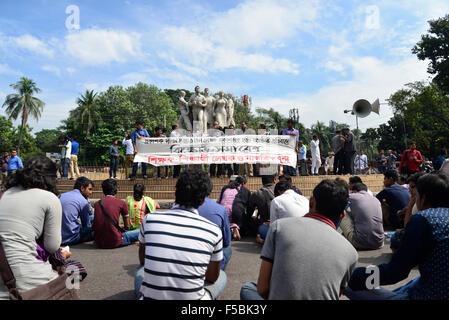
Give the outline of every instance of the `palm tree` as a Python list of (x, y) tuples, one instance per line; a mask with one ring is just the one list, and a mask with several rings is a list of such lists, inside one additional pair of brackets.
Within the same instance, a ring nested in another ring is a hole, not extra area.
[(83, 162), (85, 162), (87, 150), (87, 140), (91, 132), (94, 127), (100, 125), (102, 121), (100, 113), (97, 109), (98, 107), (97, 93), (92, 90), (87, 90), (83, 96), (81, 93), (81, 97), (77, 99), (78, 108), (75, 109), (74, 116), (77, 121), (84, 129), (86, 134), (85, 137), (85, 143), (83, 155)]
[(23, 136), (23, 131), (26, 126), (28, 120), (28, 116), (30, 115), (37, 120), (41, 117), (41, 113), (45, 104), (45, 103), (32, 95), (37, 94), (42, 90), (36, 87), (36, 83), (32, 80), (22, 76), (21, 80), (14, 84), (9, 85), (13, 88), (18, 91), (18, 93), (10, 94), (7, 97), (2, 107), (6, 107), (6, 113), (9, 117), (10, 121), (12, 119), (16, 120), (21, 114), (21, 124), (17, 149), (17, 153), (19, 154)]

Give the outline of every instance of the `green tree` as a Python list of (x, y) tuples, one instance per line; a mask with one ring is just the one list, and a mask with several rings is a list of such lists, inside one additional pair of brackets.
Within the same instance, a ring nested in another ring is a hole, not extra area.
[[(13, 141), (13, 136), (14, 128), (12, 122), (5, 117), (4, 116), (0, 116), (0, 152), (9, 151), (13, 148), (14, 148)], [(1, 153), (0, 156), (3, 156), (3, 153)]]
[(75, 121), (75, 126), (78, 125), (80, 129), (84, 129), (85, 135), (85, 139), (83, 157), (83, 162), (86, 158), (87, 148), (87, 140), (94, 129), (102, 124), (102, 118), (98, 110), (98, 106), (96, 96), (98, 95), (92, 91), (86, 90), (85, 94), (77, 99), (78, 108), (72, 111), (70, 115)]
[(325, 155), (327, 155), (331, 150), (331, 146), (330, 142), (333, 135), (329, 127), (326, 126), (323, 122), (317, 121), (317, 123), (312, 125), (311, 127), (312, 135), (317, 133), (320, 144), (320, 152)]
[(32, 128), (27, 124), (23, 130), (20, 125), (12, 131), (12, 141), (13, 145), (18, 145), (19, 139), (20, 139), (19, 132), (22, 132), (22, 142), (21, 140), (22, 150), (20, 156), (24, 162), (31, 157), (37, 155), (42, 155), (43, 153), (41, 149), (37, 146), (35, 138), (31, 135)]
[(37, 120), (40, 118), (45, 103), (33, 96), (42, 90), (36, 87), (36, 83), (32, 80), (22, 76), (21, 80), (14, 84), (9, 85), (19, 93), (9, 94), (6, 99), (2, 107), (6, 107), (6, 112), (10, 119), (16, 120), (21, 115), (21, 123), (18, 142), (17, 145), (17, 153), (19, 154), (23, 136), (23, 128), (25, 128), (30, 115)]
[(421, 60), (429, 59), (430, 61), (428, 68), (428, 73), (435, 75), (433, 80), (436, 85), (447, 94), (449, 90), (449, 14), (444, 17), (434, 20), (429, 21), (430, 28), (427, 35), (422, 35), (421, 40), (412, 48), (412, 52)]
[[(427, 157), (431, 158), (436, 155), (441, 148), (449, 146), (449, 98), (437, 85), (433, 84), (427, 85), (422, 82), (415, 82), (408, 85), (395, 93), (390, 97), (389, 102), (393, 109), (397, 115), (389, 122), (389, 126), (394, 128), (390, 129), (390, 140), (399, 144), (404, 148), (404, 143), (402, 138), (404, 134), (404, 121), (408, 139), (416, 141), (418, 149)], [(403, 122), (399, 111), (403, 114), (404, 120)], [(385, 145), (379, 145), (380, 148)]]
[(59, 139), (58, 141), (59, 136), (63, 135), (63, 132), (59, 130), (55, 129), (43, 129), (35, 134), (35, 141), (37, 146), (44, 152), (58, 152), (59, 150), (58, 146), (59, 144)]

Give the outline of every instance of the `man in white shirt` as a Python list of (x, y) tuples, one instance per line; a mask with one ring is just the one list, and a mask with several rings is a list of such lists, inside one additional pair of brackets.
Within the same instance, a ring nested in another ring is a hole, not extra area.
[(318, 136), (314, 133), (310, 146), (312, 158), (312, 175), (318, 175), (319, 169), (321, 166), (321, 158), (319, 144)]
[(130, 135), (129, 134), (123, 139), (122, 144), (126, 146), (126, 150), (125, 169), (125, 174), (127, 179), (129, 180), (130, 178), (130, 169), (133, 165), (134, 161), (134, 149), (132, 140)]
[(294, 191), (290, 183), (286, 181), (283, 181), (276, 184), (275, 189), (275, 194), (276, 198), (271, 201), (270, 212), (270, 224), (278, 219), (290, 217), (301, 217), (309, 212), (309, 200), (303, 196)]
[(364, 154), (363, 150), (361, 150), (359, 155), (356, 156), (354, 161), (354, 165), (355, 173), (366, 173), (366, 172), (369, 168), (367, 156)]
[(301, 176), (308, 176), (307, 168), (306, 163), (307, 148), (303, 143), (301, 140), (298, 143), (299, 150), (298, 152), (298, 156), (299, 164), (301, 172)]
[(61, 149), (61, 156), (62, 176), (62, 180), (67, 180), (68, 178), (68, 174), (69, 166), (71, 155), (71, 143), (70, 139), (67, 138), (69, 137), (61, 136), (59, 138), (59, 142), (60, 142), (59, 146)]

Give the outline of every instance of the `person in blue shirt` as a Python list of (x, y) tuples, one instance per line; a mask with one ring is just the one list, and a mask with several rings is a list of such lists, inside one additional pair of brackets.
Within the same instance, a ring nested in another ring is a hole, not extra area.
[[(226, 266), (228, 263), (232, 255), (231, 240), (231, 235), (229, 219), (225, 208), (221, 205), (214, 201), (208, 197), (206, 197), (204, 202), (198, 209), (199, 215), (205, 218), (214, 223), (222, 230), (223, 238), (223, 259), (220, 266), (221, 270), (225, 270)], [(210, 194), (214, 185), (211, 183), (209, 187), (208, 194)]]
[[(139, 120), (137, 120), (135, 124), (136, 124), (136, 128), (131, 134), (131, 139), (133, 143), (134, 151), (134, 155), (138, 154), (137, 153), (136, 141), (137, 139), (141, 139), (145, 137), (150, 137), (150, 136), (147, 131), (148, 130), (143, 129), (143, 122)], [(137, 174), (138, 166), (138, 164), (139, 163), (135, 162), (133, 168), (132, 175), (131, 179), (135, 179)], [(141, 163), (142, 169), (142, 174), (144, 179), (148, 178), (147, 177), (146, 173), (147, 169), (147, 164), (145, 163)]]
[(78, 160), (79, 144), (73, 136), (70, 140), (72, 144), (69, 171), (69, 180), (73, 180), (81, 176), (79, 170), (78, 164)]
[(23, 166), (22, 159), (18, 156), (17, 155), (17, 150), (13, 149), (12, 151), (11, 149), (11, 157), (9, 158), (7, 170), (8, 175), (10, 175), (14, 173), (16, 171), (23, 168)]
[(447, 149), (443, 148), (442, 148), (435, 162), (434, 168), (435, 170), (439, 170), (444, 162), (445, 162), (447, 155)]
[[(80, 177), (75, 181), (74, 190), (61, 194), (60, 199), (62, 207), (62, 245), (72, 245), (93, 240), (93, 231), (91, 225), (92, 218), (90, 216), (90, 205), (87, 198), (92, 194), (94, 183), (86, 177)], [(81, 224), (79, 223), (79, 219), (81, 220)]]
[(384, 174), (384, 183), (385, 189), (380, 192), (375, 197), (381, 202), (382, 206), (384, 225), (391, 225), (394, 229), (398, 229), (403, 227), (403, 223), (397, 213), (401, 210), (407, 207), (411, 196), (407, 189), (403, 187), (398, 184), (399, 175), (397, 169), (389, 169)]
[[(394, 252), (391, 262), (377, 266), (377, 281), (372, 281), (374, 274), (364, 267), (356, 268), (353, 273), (344, 294), (352, 300), (449, 300), (449, 294), (449, 240), (449, 176), (442, 173), (430, 173), (418, 178), (416, 185), (417, 190), (416, 201), (419, 212), (412, 217), (406, 226), (402, 242), (398, 250)], [(392, 291), (379, 287), (375, 287), (372, 283), (377, 282), (377, 285), (382, 286), (395, 284), (407, 278), (411, 270), (418, 266), (420, 275), (406, 284)]]

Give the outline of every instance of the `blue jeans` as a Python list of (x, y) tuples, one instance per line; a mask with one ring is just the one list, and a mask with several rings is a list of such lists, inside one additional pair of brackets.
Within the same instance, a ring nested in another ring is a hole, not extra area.
[(419, 286), (420, 275), (414, 279), (410, 281), (406, 284), (394, 290), (389, 290), (381, 288), (378, 288), (370, 290), (353, 291), (348, 287), (344, 290), (344, 294), (351, 300), (410, 300), (410, 293), (420, 287)]
[(122, 246), (127, 246), (137, 241), (138, 241), (140, 229), (138, 229), (136, 230), (128, 231), (122, 234), (123, 243)]
[(261, 225), (260, 225), (258, 229), (258, 233), (259, 233), (261, 238), (264, 239), (266, 238), (269, 228), (269, 225), (265, 225), (263, 224)]
[(258, 294), (257, 290), (257, 286), (256, 283), (252, 282), (247, 282), (243, 284), (243, 285), (240, 292), (240, 299), (243, 300), (265, 300)]
[[(221, 270), (218, 279), (213, 284), (206, 282), (204, 284), (204, 289), (208, 291), (212, 299), (215, 300), (220, 297), (224, 290), (226, 286), (227, 281), (227, 277), (224, 271)], [(137, 268), (135, 275), (134, 282), (134, 292), (138, 300), (141, 296), (140, 289), (144, 279), (144, 266), (142, 265)]]
[(110, 169), (109, 176), (110, 178), (115, 177), (117, 177), (117, 173), (118, 163), (119, 161), (117, 157), (111, 157), (110, 162)]
[[(132, 172), (132, 177), (136, 177), (138, 168), (138, 163), (136, 162), (135, 161)], [(142, 169), (142, 175), (146, 177), (147, 165), (146, 163), (141, 163)]]
[(224, 257), (221, 263), (221, 270), (225, 270), (226, 267), (229, 262), (230, 259), (232, 255), (232, 251), (231, 244), (227, 245), (229, 246), (223, 248), (223, 253)]
[(69, 165), (70, 159), (68, 158), (62, 158), (61, 161), (62, 172), (62, 176), (63, 178), (67, 178), (68, 176)]

